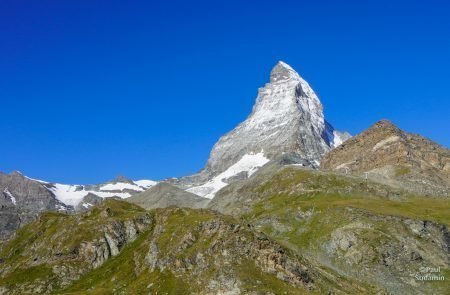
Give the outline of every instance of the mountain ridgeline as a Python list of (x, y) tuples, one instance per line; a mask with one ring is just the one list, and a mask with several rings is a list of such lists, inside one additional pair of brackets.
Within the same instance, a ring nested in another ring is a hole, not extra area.
[(308, 83), (286, 63), (280, 62), (271, 70), (269, 83), (259, 89), (254, 107), (248, 118), (216, 142), (204, 169), (193, 175), (159, 181), (143, 180), (135, 181), (122, 177), (98, 185), (67, 185), (32, 179), (18, 173), (0, 174), (0, 294), (339, 294), (449, 294), (450, 220), (450, 150), (418, 135), (403, 131), (387, 120), (382, 120), (352, 138), (348, 133), (336, 131), (324, 117), (322, 104)]

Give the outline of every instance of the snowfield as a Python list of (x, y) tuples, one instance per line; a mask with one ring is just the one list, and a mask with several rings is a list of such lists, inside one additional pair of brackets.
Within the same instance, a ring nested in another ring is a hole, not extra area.
[(187, 191), (206, 198), (212, 199), (219, 190), (228, 185), (225, 181), (230, 178), (239, 174), (239, 173), (246, 172), (248, 177), (255, 173), (258, 169), (266, 164), (270, 160), (265, 157), (263, 152), (255, 154), (247, 154), (243, 156), (240, 160), (231, 166), (225, 171), (216, 176), (212, 179), (204, 184), (200, 186), (194, 187), (187, 189)]
[(52, 184), (46, 183), (45, 187), (55, 195), (57, 199), (66, 205), (77, 206), (81, 202), (84, 197), (90, 193), (94, 194), (102, 198), (112, 197), (129, 198), (132, 194), (127, 190), (131, 190), (136, 192), (141, 192), (156, 184), (157, 182), (149, 180), (141, 180), (131, 183), (120, 182), (114, 183), (110, 183), (102, 185), (98, 188), (90, 189), (86, 189), (86, 186), (80, 185), (69, 185), (56, 183)]

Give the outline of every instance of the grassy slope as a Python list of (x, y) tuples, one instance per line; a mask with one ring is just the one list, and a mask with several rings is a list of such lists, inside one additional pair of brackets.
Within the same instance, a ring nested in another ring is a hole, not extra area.
[[(389, 191), (388, 187), (378, 185), (359, 178), (354, 178), (331, 174), (319, 173), (314, 171), (292, 168), (285, 168), (266, 181), (251, 189), (255, 194), (263, 196), (264, 200), (253, 207), (253, 214), (259, 214), (268, 209), (263, 204), (269, 200), (272, 205), (282, 210), (294, 205), (298, 206), (323, 208), (352, 207), (367, 210), (376, 214), (400, 216), (408, 218), (432, 221), (450, 226), (450, 199), (426, 198), (395, 190)], [(396, 193), (396, 198), (392, 198), (388, 195)]]
[[(149, 240), (154, 239), (153, 230), (149, 230), (131, 244), (126, 246), (120, 255), (112, 258), (99, 268), (94, 270), (66, 289), (59, 291), (60, 294), (85, 294), (86, 289), (91, 294), (110, 294), (114, 293), (137, 294), (148, 292), (152, 294), (198, 294), (204, 291), (206, 286), (202, 284), (198, 285), (196, 281), (199, 278), (193, 277), (194, 273), (185, 273), (181, 275), (168, 269), (163, 271), (157, 270), (151, 272), (145, 267), (137, 271), (139, 264), (144, 262), (144, 258), (149, 249)], [(180, 238), (201, 223), (217, 218), (216, 214), (206, 210), (176, 210), (169, 215), (165, 222), (164, 230), (161, 235), (158, 235), (155, 241), (160, 249), (162, 256), (169, 256), (174, 253), (177, 259), (185, 259), (200, 252), (204, 254), (211, 245), (209, 240), (203, 239), (181, 252), (176, 250)], [(263, 272), (255, 266), (254, 261), (246, 261), (245, 263), (226, 266), (237, 273), (239, 278), (243, 283), (242, 289), (264, 291), (279, 294), (312, 294), (301, 289), (295, 288), (271, 275)], [(219, 269), (211, 268), (206, 273), (202, 273), (201, 279), (205, 284), (216, 274)], [(155, 210), (157, 220), (159, 215), (164, 214), (166, 210)], [(223, 217), (232, 223), (233, 218)]]
[[(293, 168), (285, 168), (268, 180), (251, 188), (255, 201), (252, 205), (252, 209), (241, 216), (244, 220), (257, 224), (258, 228), (281, 243), (301, 253), (307, 253), (318, 260), (337, 269), (338, 272), (348, 274), (354, 271), (358, 272), (358, 267), (352, 269), (340, 261), (327, 260), (323, 261), (324, 251), (323, 245), (330, 241), (330, 236), (337, 230), (346, 226), (353, 226), (355, 222), (368, 225), (369, 229), (359, 228), (352, 230), (357, 233), (358, 238), (365, 246), (367, 251), (376, 251), (384, 245), (390, 243), (399, 236), (411, 237), (402, 223), (395, 220), (396, 216), (416, 220), (426, 220), (450, 226), (450, 200), (423, 198), (406, 194), (401, 194), (395, 199), (389, 199), (384, 196), (376, 195), (370, 185), (361, 180), (333, 175), (329, 175)], [(370, 258), (374, 259), (376, 255), (372, 253), (360, 261), (367, 266), (375, 268), (379, 261), (364, 261)], [(445, 287), (445, 283), (435, 282), (431, 286), (441, 290)], [(424, 241), (419, 239), (418, 243), (422, 247), (430, 246)]]
[[(1, 264), (4, 274), (0, 276), (0, 287), (13, 288), (16, 294), (30, 293), (38, 285), (51, 285), (51, 294), (136, 294), (148, 293), (153, 294), (197, 294), (205, 291), (208, 281), (223, 272), (236, 275), (241, 283), (240, 288), (247, 291), (256, 290), (278, 294), (312, 294), (303, 288), (296, 288), (270, 274), (263, 272), (253, 261), (245, 260), (245, 256), (239, 262), (226, 265), (214, 265), (215, 253), (210, 251), (213, 237), (202, 237), (198, 228), (201, 223), (219, 219), (231, 224), (238, 224), (232, 217), (223, 216), (208, 210), (182, 209), (159, 209), (148, 212), (134, 205), (125, 202), (110, 200), (82, 215), (67, 215), (55, 213), (43, 213), (40, 219), (26, 226), (17, 232), (16, 237), (0, 248), (0, 257), (6, 260)], [(65, 266), (81, 270), (89, 269), (89, 262), (71, 259), (71, 254), (81, 242), (94, 240), (103, 236), (103, 227), (112, 221), (133, 219), (143, 214), (151, 214), (158, 224), (163, 226), (164, 230), (156, 233), (154, 224), (141, 233), (136, 240), (124, 246), (119, 255), (108, 259), (103, 265), (96, 269), (82, 272), (80, 277), (68, 286), (60, 286), (57, 275), (53, 269), (57, 266)], [(175, 271), (169, 267), (163, 270), (150, 271), (145, 261), (145, 257), (149, 250), (150, 241), (156, 241), (162, 257), (171, 257), (171, 259), (190, 259), (198, 253), (203, 253), (209, 265), (208, 269), (199, 273), (195, 268), (186, 272)], [(192, 232), (197, 238), (195, 243), (183, 250), (177, 250), (181, 237)], [(252, 236), (250, 229), (241, 232), (243, 239), (251, 240)], [(56, 254), (66, 258), (62, 259), (54, 258)], [(228, 251), (235, 251), (231, 247)]]
[[(47, 212), (40, 215), (39, 219), (18, 230), (14, 238), (0, 247), (0, 258), (4, 259), (0, 273), (0, 286), (11, 288), (23, 283), (30, 283), (37, 281), (56, 282), (58, 276), (51, 270), (54, 266), (66, 264), (76, 268), (83, 269), (87, 268), (87, 262), (78, 260), (60, 261), (57, 257), (71, 257), (82, 241), (91, 241), (101, 236), (103, 226), (114, 220), (127, 220), (145, 214), (145, 210), (135, 205), (126, 202), (106, 201), (105, 203), (89, 212), (81, 215), (69, 215), (52, 212)], [(108, 207), (108, 216), (101, 214)]]
[[(363, 181), (340, 176), (324, 174), (287, 167), (266, 181), (246, 188), (255, 198), (250, 211), (241, 216), (246, 222), (255, 223), (258, 228), (282, 244), (301, 254), (311, 255), (319, 260), (316, 266), (327, 271), (334, 268), (334, 278), (344, 275), (343, 281), (350, 285), (358, 283), (358, 279), (347, 274), (351, 271), (338, 261), (321, 261), (321, 246), (328, 242), (331, 233), (356, 221), (372, 225), (370, 230), (358, 229), (358, 237), (370, 246), (376, 247), (403, 233), (403, 226), (376, 219), (371, 216), (399, 216), (413, 219), (434, 221), (448, 226), (450, 222), (450, 205), (449, 201), (399, 194), (395, 199), (377, 195), (379, 191)], [(61, 255), (68, 255), (83, 241), (88, 241), (100, 236), (102, 226), (114, 220), (129, 220), (147, 212), (135, 205), (118, 201), (109, 201), (84, 215), (66, 215), (55, 213), (44, 213), (39, 220), (19, 230), (15, 238), (0, 247), (0, 258), (7, 259), (1, 267), (13, 269), (5, 276), (0, 276), (0, 286), (14, 286), (38, 280), (49, 281), (57, 279), (52, 270), (52, 263), (33, 262), (34, 257), (54, 256), (56, 248)], [(61, 294), (85, 294), (88, 289), (90, 294), (107, 294), (124, 292), (128, 294), (137, 294), (145, 290), (150, 293), (187, 294), (200, 292), (205, 286), (191, 283), (196, 279), (190, 271), (180, 276), (169, 270), (150, 272), (143, 264), (154, 229), (150, 227), (134, 242), (125, 246), (119, 255), (110, 259), (100, 267), (83, 276), (67, 288), (60, 289), (56, 284), (52, 291)], [(176, 252), (176, 246), (179, 239), (192, 230), (200, 223), (216, 218), (216, 214), (206, 210), (174, 210), (164, 221), (165, 230), (155, 238), (162, 253), (166, 255)], [(277, 294), (295, 294), (307, 291), (296, 289), (271, 275), (261, 272), (252, 260), (229, 266), (238, 275), (244, 289), (250, 290), (271, 291)], [(176, 254), (176, 259), (188, 259), (196, 253), (208, 251), (211, 240), (199, 239), (190, 247)], [(202, 273), (202, 278), (206, 281), (214, 276), (218, 269), (211, 268), (210, 272)], [(152, 214), (163, 216), (167, 210), (154, 210)], [(375, 265), (376, 261), (366, 261), (369, 257), (361, 261), (367, 265)], [(363, 278), (358, 284), (371, 290)], [(335, 286), (333, 279), (329, 282), (321, 281), (326, 286)], [(224, 216), (224, 220), (236, 222), (233, 218)], [(82, 268), (87, 266), (83, 262), (75, 262)], [(107, 217), (103, 214), (106, 207), (110, 209)], [(274, 219), (279, 226), (274, 226)]]

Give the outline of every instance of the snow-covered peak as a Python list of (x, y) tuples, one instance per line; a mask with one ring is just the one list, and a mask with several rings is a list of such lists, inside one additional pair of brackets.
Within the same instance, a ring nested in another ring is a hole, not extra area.
[(209, 179), (226, 170), (246, 154), (258, 152), (264, 150), (266, 158), (272, 159), (284, 154), (294, 155), (304, 165), (317, 168), (321, 157), (332, 148), (340, 143), (340, 138), (333, 133), (334, 129), (325, 120), (322, 105), (317, 95), (308, 82), (301, 77), (292, 67), (283, 62), (278, 62), (271, 71), (270, 82), (260, 88), (252, 112), (247, 119), (218, 141), (211, 152), (207, 165), (198, 179)]
[(282, 82), (288, 80), (298, 80), (300, 77), (298, 73), (290, 66), (284, 62), (283, 61), (279, 61), (274, 67), (271, 72), (270, 77), (270, 81), (271, 83), (275, 83)]

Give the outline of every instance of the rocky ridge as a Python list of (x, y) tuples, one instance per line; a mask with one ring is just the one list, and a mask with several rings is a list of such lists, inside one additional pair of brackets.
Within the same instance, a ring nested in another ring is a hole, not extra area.
[(340, 146), (326, 154), (321, 162), (321, 168), (347, 174), (356, 174), (360, 175), (421, 194), (449, 197), (450, 185), (450, 150), (435, 143), (421, 136), (403, 131), (387, 120), (381, 120), (365, 131), (350, 139)]

